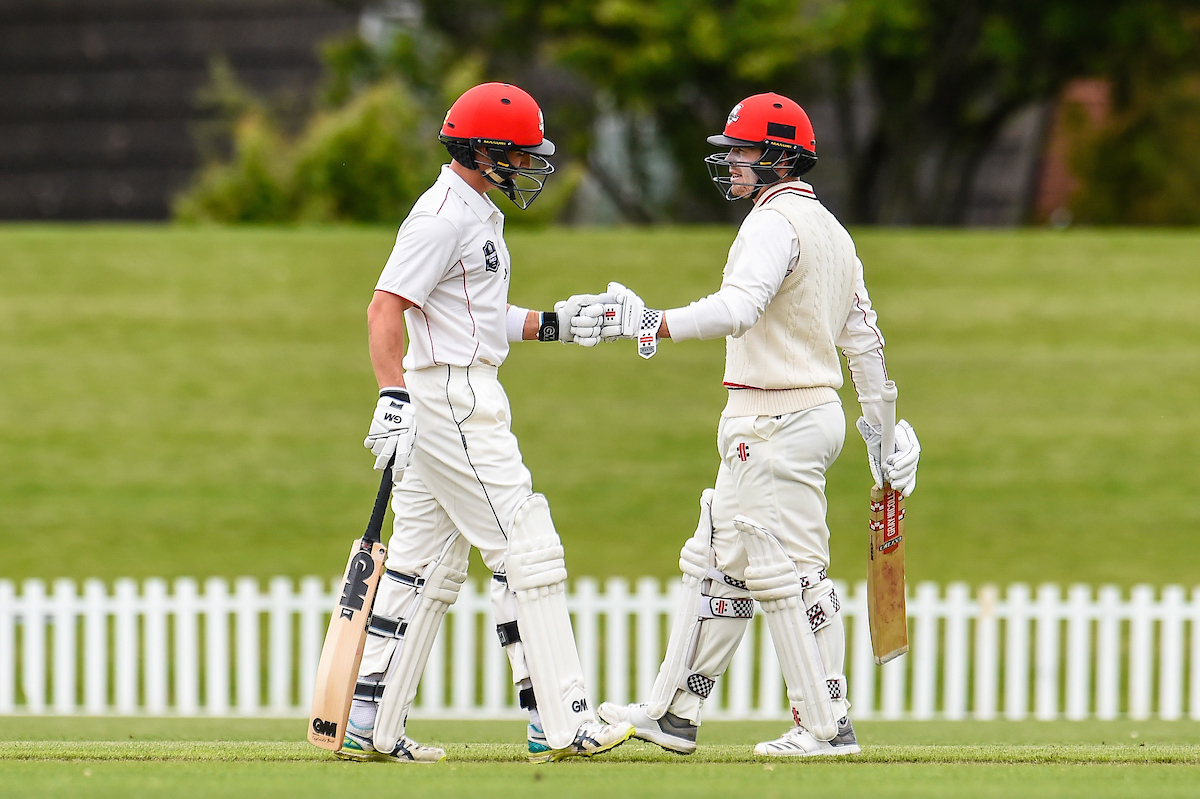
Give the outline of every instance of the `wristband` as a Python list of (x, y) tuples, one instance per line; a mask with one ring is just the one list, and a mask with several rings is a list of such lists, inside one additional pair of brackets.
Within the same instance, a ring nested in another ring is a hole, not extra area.
[(410, 402), (410, 395), (405, 387), (393, 386), (381, 388), (378, 395), (382, 398), (386, 396), (392, 398), (405, 402)]
[(513, 305), (509, 305), (506, 314), (506, 337), (509, 342), (517, 342), (523, 340), (525, 322), (526, 322), (529, 311), (528, 309)]
[(659, 310), (644, 309), (637, 335), (638, 355), (644, 359), (649, 359), (657, 352), (658, 333), (664, 312)]
[(538, 341), (555, 341), (559, 340), (560, 328), (560, 324), (557, 312), (549, 311), (551, 312), (540, 312), (539, 317), (540, 321), (537, 336)]

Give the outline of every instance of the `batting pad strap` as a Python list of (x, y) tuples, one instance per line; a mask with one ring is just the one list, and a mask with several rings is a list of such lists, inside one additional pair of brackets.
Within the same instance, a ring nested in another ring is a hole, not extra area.
[(385, 577), (405, 585), (416, 588), (420, 588), (425, 584), (425, 580), (416, 575), (406, 574), (391, 570), (385, 570)]
[(819, 583), (828, 580), (827, 572), (824, 566), (807, 572), (801, 572), (799, 576), (800, 583), (803, 589), (812, 589), (817, 587)]
[(810, 627), (814, 633), (826, 627), (831, 624), (835, 616), (840, 610), (840, 602), (831, 585), (828, 594), (815, 599), (811, 604), (807, 604), (806, 611)]
[(743, 598), (714, 596), (702, 594), (702, 600), (697, 613), (699, 618), (728, 618), (749, 619), (754, 616), (754, 600), (748, 597)]
[(367, 630), (368, 634), (374, 635), (382, 637), (402, 638), (407, 628), (407, 622), (401, 618), (391, 619), (380, 615), (372, 614), (369, 620)]
[(663, 311), (646, 309), (643, 312), (637, 337), (638, 355), (644, 359), (649, 359), (657, 352), (658, 334), (663, 315)]
[(519, 643), (521, 639), (518, 626), (516, 620), (496, 625), (496, 632), (502, 647), (507, 647), (513, 644)]
[(355, 686), (354, 697), (355, 699), (373, 702), (377, 702), (382, 698), (385, 688), (383, 684), (372, 682), (362, 681), (358, 681)]
[(716, 683), (715, 679), (706, 676), (698, 673), (690, 673), (680, 686), (689, 692), (705, 700), (711, 693)]
[(742, 591), (747, 591), (747, 584), (742, 580), (736, 579), (717, 569), (713, 568), (708, 571), (707, 578)]

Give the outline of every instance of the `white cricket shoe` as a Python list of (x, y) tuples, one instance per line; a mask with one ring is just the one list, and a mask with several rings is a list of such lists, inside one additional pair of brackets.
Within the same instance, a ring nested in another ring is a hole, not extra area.
[(757, 744), (754, 750), (756, 754), (781, 757), (803, 757), (857, 754), (861, 752), (851, 723), (848, 717), (843, 717), (838, 723), (838, 734), (830, 741), (817, 740), (809, 731), (800, 726), (794, 727), (778, 739)]
[(597, 712), (602, 721), (613, 723), (626, 723), (632, 725), (635, 729), (633, 737), (655, 744), (668, 751), (685, 755), (694, 753), (697, 748), (696, 740), (698, 727), (688, 720), (667, 712), (661, 719), (653, 719), (648, 716), (645, 703), (624, 705), (606, 702), (600, 705)]
[(388, 753), (378, 751), (374, 748), (372, 739), (368, 735), (357, 734), (348, 730), (344, 739), (343, 746), (336, 754), (340, 758), (349, 760), (364, 761), (435, 763), (444, 759), (447, 753), (441, 748), (423, 745), (405, 736), (400, 737), (394, 750)]
[(585, 721), (580, 725), (572, 742), (566, 747), (559, 749), (550, 749), (543, 730), (532, 724), (528, 725), (527, 745), (529, 762), (546, 762), (557, 761), (573, 757), (590, 757), (610, 750), (622, 744), (634, 735), (634, 728), (628, 724), (605, 724), (594, 721)]

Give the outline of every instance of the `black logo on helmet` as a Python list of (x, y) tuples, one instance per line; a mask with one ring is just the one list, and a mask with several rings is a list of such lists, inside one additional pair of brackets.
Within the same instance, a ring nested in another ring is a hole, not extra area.
[(494, 243), (488, 240), (483, 247), (483, 251), (485, 258), (485, 269), (489, 272), (496, 272), (499, 265), (499, 260)]

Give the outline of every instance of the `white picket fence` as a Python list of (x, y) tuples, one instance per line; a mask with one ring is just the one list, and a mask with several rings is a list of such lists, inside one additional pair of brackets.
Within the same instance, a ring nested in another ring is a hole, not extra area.
[[(968, 585), (920, 583), (909, 600), (911, 653), (879, 669), (872, 660), (865, 610), (865, 585), (838, 586), (847, 620), (847, 671), (856, 719), (1128, 718), (1200, 719), (1200, 587), (1188, 597), (1183, 587), (1134, 586), (1127, 599), (1117, 587), (1070, 586), (1065, 598), (1057, 585), (1011, 585), (1003, 595), (993, 586), (983, 586), (972, 596)], [(254, 579), (209, 579), (201, 586), (193, 579), (132, 581), (85, 581), (82, 591), (70, 580), (24, 582), (18, 594), (12, 581), (0, 580), (0, 713), (210, 716), (304, 716), (336, 584), (309, 577), (295, 585), (289, 578), (271, 579), (265, 593)], [(595, 699), (623, 702), (646, 697), (657, 673), (678, 585), (644, 577), (632, 589), (624, 579), (596, 580), (577, 579), (568, 600), (588, 684)], [(505, 655), (496, 640), (487, 591), (468, 581), (450, 612), (423, 679), (413, 717), (519, 718)], [(783, 682), (766, 626), (759, 615), (705, 708), (708, 719), (783, 719), (788, 717)]]

